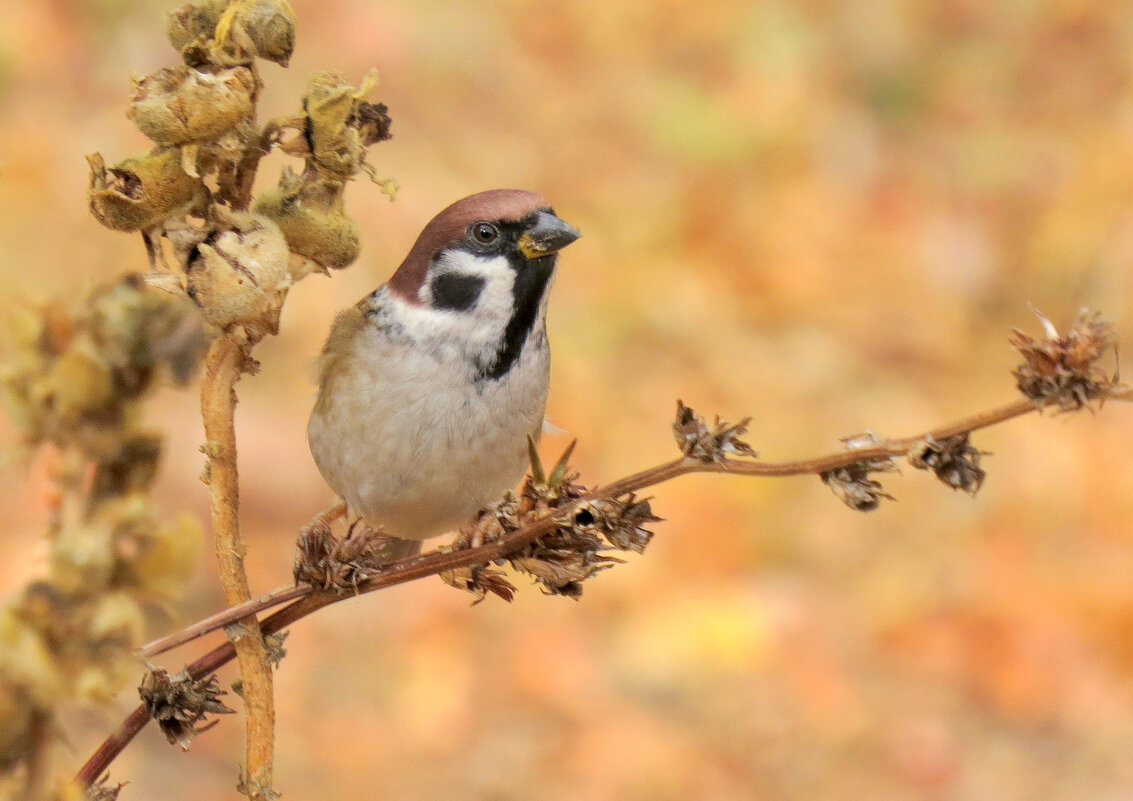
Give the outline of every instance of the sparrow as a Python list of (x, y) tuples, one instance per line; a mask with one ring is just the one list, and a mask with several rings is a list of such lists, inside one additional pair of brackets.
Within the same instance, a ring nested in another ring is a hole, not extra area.
[(399, 268), (386, 283), (337, 316), (318, 363), (319, 391), (306, 431), (311, 452), (324, 480), (346, 502), (353, 517), (394, 539), (383, 551), (390, 560), (417, 554), (421, 541), (460, 527), (518, 483), (528, 465), (528, 437), (539, 439), (549, 387), (550, 354), (546, 326), (548, 296), (555, 274), (558, 251), (578, 239), (580, 232), (557, 216), (546, 199), (527, 190), (501, 189), (474, 194), (448, 206), (427, 224)]

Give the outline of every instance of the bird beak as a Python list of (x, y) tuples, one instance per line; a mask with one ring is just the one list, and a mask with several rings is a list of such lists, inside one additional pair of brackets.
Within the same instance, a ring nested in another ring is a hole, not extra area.
[(520, 236), (517, 245), (524, 257), (530, 260), (555, 253), (573, 242), (581, 236), (580, 232), (572, 226), (551, 213), (539, 210), (535, 223)]

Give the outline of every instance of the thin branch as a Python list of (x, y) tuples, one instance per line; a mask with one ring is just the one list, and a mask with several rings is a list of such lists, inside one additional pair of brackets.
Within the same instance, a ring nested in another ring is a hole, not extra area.
[[(232, 605), (248, 602), (251, 598), (244, 562), (246, 549), (240, 534), (238, 513), (239, 501), (236, 442), (234, 420), (237, 399), (234, 387), (245, 365), (248, 345), (227, 332), (213, 341), (206, 358), (201, 390), (201, 405), (206, 441), (207, 467), (212, 523), (221, 579), (227, 602)], [(246, 712), (246, 778), (244, 785), (252, 801), (269, 801), (273, 794), (271, 789), (274, 742), (274, 706), (272, 669), (257, 617), (251, 614), (238, 620), (238, 630), (229, 633), (238, 657)]]
[[(959, 420), (916, 436), (890, 440), (874, 448), (839, 452), (810, 459), (784, 462), (757, 462), (729, 459), (719, 464), (705, 464), (696, 460), (680, 459), (655, 466), (610, 483), (587, 494), (584, 499), (613, 498), (654, 485), (691, 472), (715, 472), (749, 476), (782, 477), (820, 473), (866, 460), (905, 455), (913, 445), (928, 437), (943, 440), (960, 433), (975, 431), (1035, 411), (1037, 407), (1030, 401), (1022, 399), (1006, 405)], [(313, 593), (311, 587), (290, 585), (281, 587), (257, 598), (222, 610), (179, 631), (148, 643), (139, 650), (139, 656), (148, 657), (159, 655), (233, 623), (243, 617), (265, 611)], [(311, 521), (328, 521), (342, 514), (342, 505), (334, 505)], [(527, 545), (534, 538), (522, 540), (514, 549)], [(415, 563), (425, 557), (416, 557), (411, 561)], [(525, 533), (524, 529), (512, 537)], [(469, 564), (483, 563), (483, 559)]]
[[(145, 646), (146, 655), (157, 654), (229, 624), (243, 616), (288, 603), (259, 623), (263, 635), (276, 633), (300, 619), (339, 601), (459, 568), (486, 564), (513, 554), (555, 529), (581, 504), (599, 498), (617, 498), (690, 473), (728, 473), (753, 476), (776, 477), (817, 474), (869, 460), (905, 455), (927, 436), (939, 440), (984, 428), (1039, 410), (1034, 402), (1024, 399), (961, 419), (915, 436), (885, 441), (874, 448), (849, 450), (804, 460), (781, 462), (761, 462), (732, 459), (708, 463), (685, 457), (654, 466), (600, 487), (538, 519), (498, 541), (460, 551), (436, 551), (394, 563), (359, 584), (355, 594), (316, 593), (308, 586), (281, 588), (259, 598), (222, 611), (175, 634)], [(149, 720), (143, 707), (138, 707), (98, 749), (76, 775), (85, 787), (101, 774)], [(223, 643), (189, 665), (187, 669), (194, 678), (205, 677), (234, 658), (233, 643)], [(1114, 390), (1109, 396), (1117, 401), (1130, 399)]]

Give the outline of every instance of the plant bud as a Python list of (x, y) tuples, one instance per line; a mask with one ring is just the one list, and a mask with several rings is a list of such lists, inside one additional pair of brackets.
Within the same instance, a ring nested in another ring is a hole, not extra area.
[[(360, 239), (357, 225), (345, 212), (343, 205), (343, 183), (318, 178), (307, 182), (286, 168), (278, 185), (262, 194), (255, 203), (254, 210), (274, 220), (279, 226), (292, 252), (314, 262), (324, 269), (342, 269), (354, 262), (360, 250)], [(296, 281), (303, 275), (293, 272), (292, 276)]]
[(247, 324), (273, 333), (278, 324), (278, 312), (290, 283), (288, 268), (290, 255), (285, 238), (276, 224), (263, 215), (245, 212), (228, 212), (218, 209), (218, 226), (195, 251), (188, 264), (188, 294), (201, 308), (206, 320), (221, 328), (236, 324)]
[(100, 154), (93, 154), (87, 157), (91, 170), (88, 194), (91, 212), (102, 224), (114, 230), (126, 231), (149, 230), (171, 217), (195, 207), (204, 207), (209, 192), (200, 179), (190, 176), (182, 169), (180, 153), (178, 149), (165, 149), (130, 157), (107, 169)]
[(147, 137), (162, 146), (172, 146), (218, 138), (252, 115), (254, 107), (253, 98), (256, 87), (255, 77), (247, 67), (239, 66), (213, 73), (203, 72), (184, 66), (164, 69), (140, 79), (134, 79), (131, 103), (127, 115)]

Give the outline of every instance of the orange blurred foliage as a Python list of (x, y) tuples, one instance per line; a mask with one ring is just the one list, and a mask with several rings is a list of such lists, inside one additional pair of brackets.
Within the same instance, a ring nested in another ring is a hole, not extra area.
[[(586, 236), (564, 256), (549, 319), (555, 357), (549, 417), (570, 435), (547, 438), (547, 455), (577, 436), (576, 464), (591, 484), (675, 455), (668, 429), (676, 396), (705, 413), (754, 418), (748, 439), (768, 459), (812, 455), (863, 429), (904, 436), (1012, 397), (1010, 326), (1037, 330), (1028, 301), (1063, 327), (1087, 304), (1127, 333), (1133, 307), (1133, 2), (1018, 3), (778, 0), (764, 2), (440, 0), (298, 0), (299, 43), (289, 70), (265, 66), (264, 116), (290, 113), (313, 71), (336, 68), (353, 81), (377, 65), (395, 137), (372, 151), (377, 170), (403, 184), (395, 204), (361, 181), (347, 195), (364, 235), (361, 261), (331, 281), (309, 280), (290, 295), (279, 336), (257, 349), (264, 372), (241, 381), (238, 420), (246, 529), (254, 589), (265, 590), (287, 579), (296, 529), (330, 498), (306, 452), (303, 431), (314, 388), (307, 371), (335, 312), (387, 278), (426, 219), (456, 197), (498, 185), (537, 189)], [(588, 584), (580, 604), (523, 589), (511, 607), (491, 599), (478, 607), (435, 580), (344, 603), (294, 627), (279, 675), (278, 787), (290, 798), (605, 799), (1110, 799), (1133, 793), (1133, 461), (1133, 415), (1117, 403), (1097, 416), (1029, 417), (973, 437), (990, 475), (974, 501), (911, 469), (884, 482), (899, 499), (866, 516), (844, 508), (816, 478), (767, 481), (695, 475), (657, 489), (654, 509), (666, 519), (648, 553)], [(130, 70), (144, 75), (175, 60), (162, 34), (162, 3), (14, 0), (0, 29), (0, 278), (11, 295), (72, 293), (146, 265), (141, 241), (102, 229), (86, 212), (86, 153), (99, 150), (114, 160), (146, 146), (124, 115)], [(127, 797), (218, 798), (235, 784), (241, 727), (226, 719), (182, 756), (149, 731), (112, 768)], [(168, 391), (151, 414), (169, 437), (159, 495), (169, 513), (188, 508), (207, 518), (195, 397)], [(0, 591), (13, 592), (44, 563), (42, 467), (25, 479), (14, 464), (0, 489), (6, 532)], [(109, 719), (75, 722), (69, 737), (83, 756), (135, 700), (127, 693)], [(221, 605), (211, 564), (204, 564), (184, 623)], [(260, 171), (264, 187), (273, 183), (284, 160), (272, 155)]]

